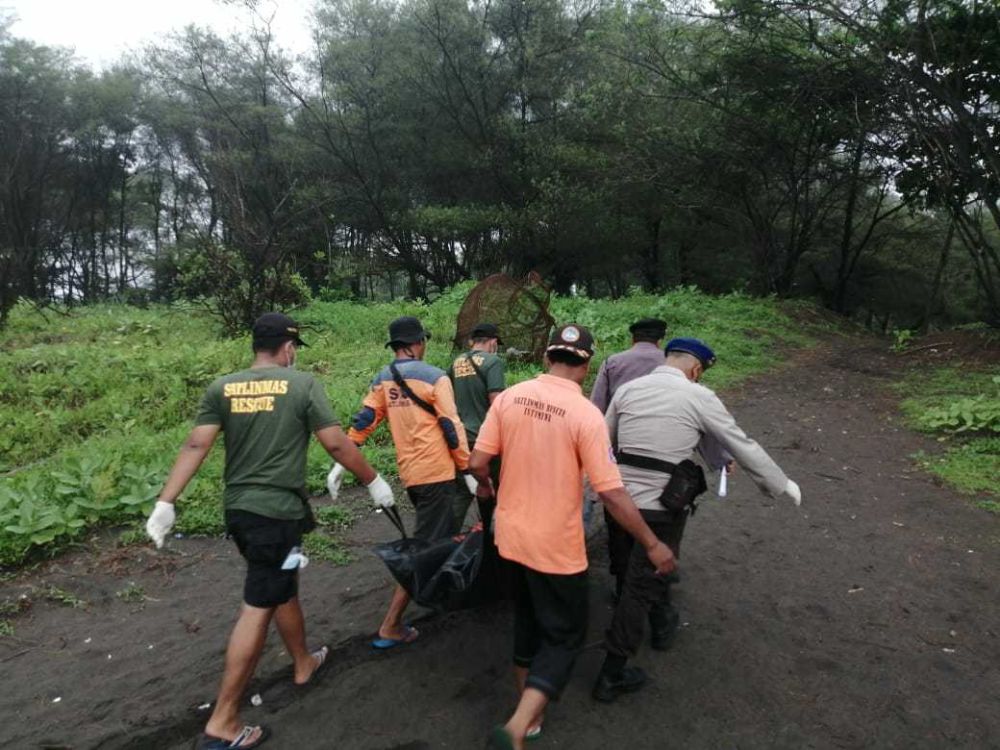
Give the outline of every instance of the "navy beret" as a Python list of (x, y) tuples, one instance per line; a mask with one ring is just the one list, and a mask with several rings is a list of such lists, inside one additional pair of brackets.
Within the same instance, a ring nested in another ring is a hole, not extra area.
[(668, 342), (664, 350), (668, 354), (672, 352), (681, 352), (689, 354), (699, 359), (706, 370), (716, 363), (716, 356), (712, 349), (701, 340), (694, 338), (674, 338)]

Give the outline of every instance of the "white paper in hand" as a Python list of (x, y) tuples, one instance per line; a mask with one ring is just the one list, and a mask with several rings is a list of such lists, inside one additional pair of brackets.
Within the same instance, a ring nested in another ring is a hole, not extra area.
[(720, 472), (720, 478), (718, 488), (718, 498), (725, 498), (727, 495), (728, 486), (727, 471), (725, 467), (723, 467)]

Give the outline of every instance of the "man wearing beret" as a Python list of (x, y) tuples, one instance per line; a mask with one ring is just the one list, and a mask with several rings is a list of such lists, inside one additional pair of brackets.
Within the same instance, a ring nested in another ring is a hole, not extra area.
[[(655, 318), (644, 318), (633, 323), (629, 328), (633, 344), (630, 349), (610, 356), (602, 364), (591, 393), (591, 401), (604, 413), (618, 388), (634, 379), (648, 374), (663, 363), (662, 341), (666, 334), (666, 322)], [(619, 596), (631, 546), (631, 538), (605, 509), (604, 513), (607, 538), (610, 573), (616, 578), (615, 597)], [(589, 510), (591, 506), (587, 506), (586, 520), (589, 519)], [(659, 633), (663, 629), (654, 627), (654, 632)], [(660, 614), (654, 609), (654, 617)]]
[[(788, 478), (758, 443), (748, 438), (714, 392), (698, 383), (703, 373), (717, 361), (713, 350), (699, 339), (675, 338), (665, 346), (666, 360), (650, 374), (634, 380), (619, 389), (606, 412), (606, 421), (625, 485), (648, 526), (679, 558), (679, 546), (690, 507), (679, 510), (663, 506), (661, 499), (673, 473), (683, 471), (678, 465), (692, 457), (696, 448), (704, 456), (732, 456), (767, 496), (788, 496), (797, 506), (802, 502), (799, 486)], [(606, 659), (593, 690), (594, 699), (612, 702), (618, 695), (643, 684), (646, 678), (641, 668), (626, 666), (628, 657), (635, 654), (643, 636), (644, 625), (650, 609), (669, 596), (669, 583), (647, 564), (640, 550), (631, 550), (622, 589), (605, 641)]]

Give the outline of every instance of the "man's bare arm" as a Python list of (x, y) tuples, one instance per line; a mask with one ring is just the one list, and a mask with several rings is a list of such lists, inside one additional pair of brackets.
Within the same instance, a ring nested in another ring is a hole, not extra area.
[(369, 485), (376, 478), (377, 474), (367, 461), (355, 443), (351, 441), (339, 426), (334, 425), (316, 431), (315, 436), (323, 447), (332, 458), (355, 476), (365, 486)]
[(174, 503), (199, 468), (208, 454), (221, 428), (220, 425), (200, 425), (193, 428), (179, 451), (178, 455), (158, 498), (161, 502)]
[(664, 543), (660, 541), (646, 523), (624, 487), (620, 487), (598, 493), (602, 501), (617, 523), (631, 535), (644, 547), (658, 574), (666, 574), (675, 569), (676, 565), (672, 551)]

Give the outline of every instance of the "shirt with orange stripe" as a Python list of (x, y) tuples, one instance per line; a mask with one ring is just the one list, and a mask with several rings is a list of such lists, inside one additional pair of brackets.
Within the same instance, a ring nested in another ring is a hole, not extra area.
[(520, 383), (501, 393), (491, 406), (476, 441), (475, 449), (491, 455), (502, 455), (502, 461), (495, 519), (495, 538), (501, 556), (543, 573), (576, 574), (588, 568), (582, 519), (583, 473), (587, 474), (594, 491), (601, 492), (621, 487), (623, 483), (612, 452), (608, 431), (600, 410), (584, 397), (580, 386), (568, 379), (543, 374), (532, 380)]
[[(374, 379), (360, 411), (354, 415), (348, 437), (360, 446), (387, 417), (395, 448), (400, 477), (405, 487), (455, 480), (456, 470), (465, 471), (468, 466), (469, 451), (465, 431), (458, 415), (451, 383), (444, 371), (420, 360), (395, 360), (396, 367), (404, 381), (416, 396), (433, 406), (439, 415), (452, 423), (443, 425), (435, 417), (408, 398), (394, 381), (390, 368), (386, 366)], [(458, 447), (449, 448), (448, 438)], [(448, 429), (454, 432), (446, 437)]]

